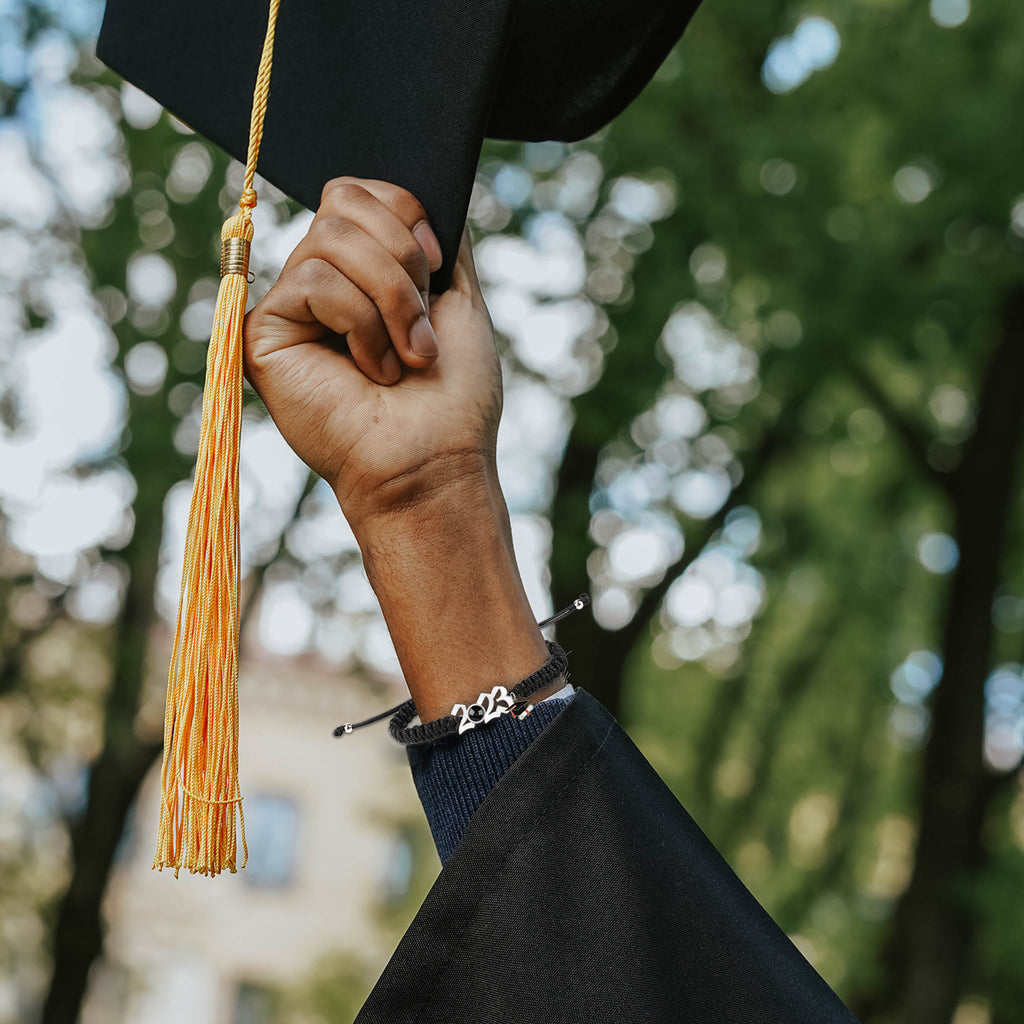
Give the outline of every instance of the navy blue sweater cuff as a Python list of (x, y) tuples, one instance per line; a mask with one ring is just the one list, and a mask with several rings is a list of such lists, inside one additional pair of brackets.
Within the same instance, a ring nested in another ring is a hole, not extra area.
[(423, 746), (409, 746), (407, 750), (415, 784), (442, 863), (451, 856), (472, 816), (499, 780), (531, 743), (572, 700), (571, 697), (541, 701), (525, 719), (518, 720), (506, 715), (485, 726)]

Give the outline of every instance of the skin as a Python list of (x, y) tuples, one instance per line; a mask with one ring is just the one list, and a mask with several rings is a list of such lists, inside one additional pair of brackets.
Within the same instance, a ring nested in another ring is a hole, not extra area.
[[(404, 189), (383, 181), (345, 177), (328, 182), (310, 229), (288, 259), (277, 282), (247, 316), (244, 327), (245, 372), (290, 446), (331, 486), (359, 544), (367, 575), (379, 601), (407, 683), (423, 722), (443, 716), (498, 684), (512, 686), (544, 664), (548, 652), (526, 597), (514, 555), (508, 513), (496, 470), (496, 436), (502, 408), (501, 370), (491, 321), (477, 279), (468, 230), (463, 235), (450, 289), (439, 296), (427, 296), (430, 272), (441, 265), (441, 250), (421, 204)], [(532, 699), (539, 700), (561, 687), (560, 679)]]

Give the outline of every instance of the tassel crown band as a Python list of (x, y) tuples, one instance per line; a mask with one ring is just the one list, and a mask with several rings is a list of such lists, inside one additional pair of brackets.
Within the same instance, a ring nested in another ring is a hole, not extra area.
[(222, 278), (231, 274), (237, 274), (247, 278), (248, 276), (251, 242), (246, 237), (227, 237), (222, 242), (220, 272)]

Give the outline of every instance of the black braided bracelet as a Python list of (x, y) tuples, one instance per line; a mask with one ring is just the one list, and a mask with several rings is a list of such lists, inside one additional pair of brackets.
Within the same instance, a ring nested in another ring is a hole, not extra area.
[(545, 640), (550, 656), (540, 668), (509, 690), (500, 685), (478, 696), (477, 702), (469, 705), (457, 704), (450, 715), (410, 728), (409, 723), (417, 713), (414, 700), (410, 698), (399, 707), (389, 723), (389, 733), (396, 742), (407, 745), (417, 745), (431, 743), (444, 737), (464, 732), (509, 712), (516, 719), (525, 718), (534, 708), (527, 698), (565, 674), (568, 666), (565, 652), (555, 641)]
[[(390, 717), (389, 732), (396, 741), (405, 745), (419, 745), (433, 742), (446, 736), (461, 733), (508, 713), (518, 719), (526, 718), (535, 706), (527, 700), (530, 696), (567, 673), (567, 659), (564, 650), (554, 641), (546, 640), (550, 657), (539, 669), (510, 689), (500, 686), (479, 695), (476, 703), (455, 705), (450, 714), (439, 719), (413, 727), (408, 726), (417, 713), (413, 698), (393, 708), (356, 723), (346, 723), (335, 728), (333, 734), (337, 737), (349, 734), (355, 730)], [(564, 609), (539, 623), (538, 627), (543, 628), (556, 623), (589, 604), (589, 594), (583, 593)]]

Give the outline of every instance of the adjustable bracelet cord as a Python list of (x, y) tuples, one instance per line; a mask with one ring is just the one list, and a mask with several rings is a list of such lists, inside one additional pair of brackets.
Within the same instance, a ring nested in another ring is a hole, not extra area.
[[(398, 729), (403, 729), (415, 715), (415, 705), (411, 698), (394, 707), (356, 723), (345, 723), (336, 727), (332, 734), (337, 737), (352, 733), (356, 729), (393, 717), (399, 719)], [(552, 668), (557, 668), (550, 681), (565, 672), (564, 653), (558, 645), (548, 641), (550, 656), (544, 666), (522, 683), (534, 680), (540, 673), (549, 674)], [(537, 624), (540, 629), (556, 624), (575, 612), (584, 609), (590, 602), (589, 594), (583, 593), (564, 609)], [(453, 722), (457, 727), (458, 721), (453, 714), (437, 720), (419, 728), (436, 727), (429, 730), (430, 740), (454, 732)], [(540, 682), (528, 692), (538, 689), (546, 683)], [(523, 692), (519, 696), (526, 697), (529, 693)], [(518, 686), (510, 692), (516, 693)]]

